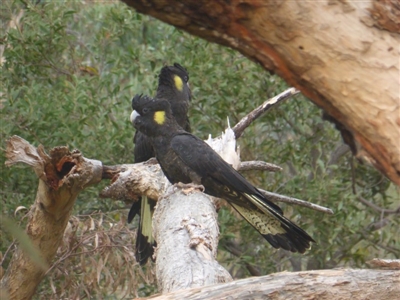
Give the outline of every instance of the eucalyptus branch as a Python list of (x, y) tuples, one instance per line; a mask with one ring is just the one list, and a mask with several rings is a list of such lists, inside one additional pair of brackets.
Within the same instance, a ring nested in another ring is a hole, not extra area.
[(371, 202), (367, 200), (360, 195), (358, 195), (357, 198), (360, 202), (378, 212), (384, 214), (400, 214), (400, 206), (395, 209), (386, 209), (382, 208)]
[(305, 207), (318, 211), (332, 215), (334, 212), (329, 208), (328, 208), (299, 199), (278, 194), (259, 189), (267, 198), (269, 200), (273, 202), (281, 202), (288, 203), (300, 206)]
[(272, 107), (276, 105), (276, 104), (293, 96), (300, 93), (296, 88), (290, 88), (285, 91), (272, 98), (271, 98), (266, 101), (261, 105), (248, 114), (243, 118), (232, 128), (235, 134), (237, 140), (243, 133), (246, 128), (254, 121), (258, 118), (264, 113)]
[(257, 170), (275, 172), (280, 171), (283, 169), (282, 168), (274, 164), (265, 162), (263, 161), (244, 161), (246, 162), (241, 162), (238, 168), (238, 171), (242, 171)]

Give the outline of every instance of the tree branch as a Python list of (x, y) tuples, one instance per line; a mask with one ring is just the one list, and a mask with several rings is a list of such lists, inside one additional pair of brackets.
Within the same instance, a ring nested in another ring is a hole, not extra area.
[(163, 195), (167, 188), (171, 185), (163, 173), (159, 165), (146, 162), (141, 163), (131, 164), (126, 164), (114, 166), (105, 166), (103, 169), (103, 178), (110, 178), (111, 176), (112, 181), (110, 185), (103, 189), (100, 193), (100, 198), (109, 198), (117, 200), (130, 201), (137, 201), (139, 195), (145, 195), (152, 199), (158, 199)]
[[(39, 179), (39, 184), (35, 201), (30, 211), (26, 232), (35, 248), (39, 249), (41, 256), (46, 264), (50, 265), (60, 244), (76, 198), (83, 189), (92, 184), (98, 183), (101, 179), (102, 167), (100, 162), (84, 158), (78, 150), (71, 152), (65, 147), (57, 147), (51, 150), (49, 156), (40, 145), (37, 149), (18, 136), (13, 136), (7, 141), (6, 158), (7, 156), (6, 166), (10, 166), (20, 162), (32, 167)], [(18, 247), (13, 256), (5, 274), (0, 283), (0, 290), (5, 293), (11, 299), (30, 299), (33, 295), (37, 286), (44, 276), (46, 270), (33, 261), (27, 252)]]
[(360, 195), (357, 195), (357, 198), (360, 202), (376, 211), (383, 214), (400, 214), (400, 205), (398, 208), (394, 209), (386, 209), (382, 208), (371, 202), (367, 200)]
[(282, 101), (287, 99), (295, 95), (301, 93), (294, 88), (290, 88), (285, 91), (271, 98), (266, 101), (261, 105), (248, 114), (243, 118), (232, 128), (235, 134), (236, 139), (240, 138), (246, 128), (254, 121), (271, 108)]
[(282, 202), (296, 205), (309, 208), (318, 211), (329, 214), (333, 214), (334, 213), (331, 209), (315, 204), (302, 200), (295, 198), (282, 195), (266, 191), (262, 189), (258, 189), (268, 198), (268, 200), (275, 202)]
[(241, 162), (238, 168), (238, 171), (244, 172), (243, 171), (255, 170), (268, 171), (273, 172), (282, 171), (282, 169), (281, 167), (274, 164), (261, 161), (248, 161), (244, 162)]
[[(112, 183), (100, 193), (100, 197), (105, 198), (109, 198), (117, 200), (129, 201), (129, 202), (137, 200), (137, 195), (146, 195), (154, 199), (158, 199), (170, 185), (158, 164), (149, 164), (145, 162), (136, 164), (112, 166), (104, 166), (103, 178), (110, 178), (113, 173)], [(274, 193), (261, 189), (259, 189), (271, 202), (282, 202), (297, 205), (328, 214), (333, 214), (332, 210), (328, 208), (299, 199)], [(246, 171), (249, 165), (255, 165), (252, 163), (248, 164), (244, 164)], [(122, 172), (118, 174), (117, 169)]]
[(398, 270), (371, 270), (349, 269), (337, 269), (333, 270), (325, 270), (294, 272), (283, 272), (260, 277), (254, 277), (235, 281), (223, 284), (183, 290), (167, 294), (153, 296), (147, 299), (159, 300), (186, 299), (196, 300), (199, 299), (268, 299), (272, 300), (295, 299), (351, 299), (355, 300), (368, 299), (373, 299), (388, 300), (397, 299), (400, 292), (400, 278)]
[(398, 259), (394, 260), (386, 259), (382, 259), (374, 258), (366, 263), (373, 267), (377, 268), (386, 269), (396, 270), (400, 270), (400, 260)]

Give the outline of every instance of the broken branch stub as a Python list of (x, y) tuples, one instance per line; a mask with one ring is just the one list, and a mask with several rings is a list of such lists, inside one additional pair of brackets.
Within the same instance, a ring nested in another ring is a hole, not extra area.
[(159, 164), (144, 162), (145, 163), (126, 164), (115, 166), (104, 166), (103, 171), (103, 178), (111, 178), (112, 180), (111, 184), (102, 190), (100, 194), (100, 198), (108, 198), (130, 202), (137, 201), (139, 195), (144, 195), (152, 199), (158, 199), (170, 185), (170, 184), (166, 177), (164, 176)]
[[(6, 155), (7, 159), (6, 166), (11, 166), (17, 163), (24, 163), (32, 167), (39, 178), (39, 184), (35, 201), (30, 210), (26, 232), (31, 240), (33, 246), (39, 250), (44, 261), (50, 266), (61, 241), (75, 201), (79, 193), (88, 186), (101, 181), (102, 169), (102, 162), (84, 158), (78, 150), (70, 152), (67, 147), (56, 147), (47, 154), (42, 146), (36, 148), (23, 139), (17, 136), (13, 136), (7, 141)], [(6, 273), (1, 282), (0, 288), (8, 294), (9, 299), (31, 299), (38, 285), (44, 276), (46, 270), (35, 264), (27, 253), (18, 248), (14, 253)]]

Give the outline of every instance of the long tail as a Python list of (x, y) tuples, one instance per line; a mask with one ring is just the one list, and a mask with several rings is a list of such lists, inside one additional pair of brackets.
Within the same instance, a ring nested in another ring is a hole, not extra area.
[(282, 248), (289, 251), (302, 253), (311, 248), (311, 242), (315, 242), (305, 231), (271, 207), (261, 199), (254, 195), (244, 194), (245, 197), (257, 207), (257, 209), (252, 210), (233, 203), (230, 203), (240, 215), (252, 225), (274, 248)]
[(154, 209), (154, 201), (150, 199), (145, 196), (141, 196), (141, 212), (139, 218), (139, 224), (135, 249), (135, 256), (140, 265), (145, 265), (149, 257), (151, 259), (154, 252), (154, 248), (156, 245), (152, 232), (152, 217)]

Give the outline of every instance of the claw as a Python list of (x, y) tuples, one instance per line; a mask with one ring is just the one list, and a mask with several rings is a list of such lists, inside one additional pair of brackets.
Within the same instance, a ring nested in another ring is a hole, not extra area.
[(202, 192), (206, 191), (205, 190), (205, 187), (202, 185), (197, 184), (193, 183), (185, 184), (180, 182), (175, 184), (174, 185), (174, 186), (180, 188), (185, 195), (187, 195), (197, 190), (199, 190)]

